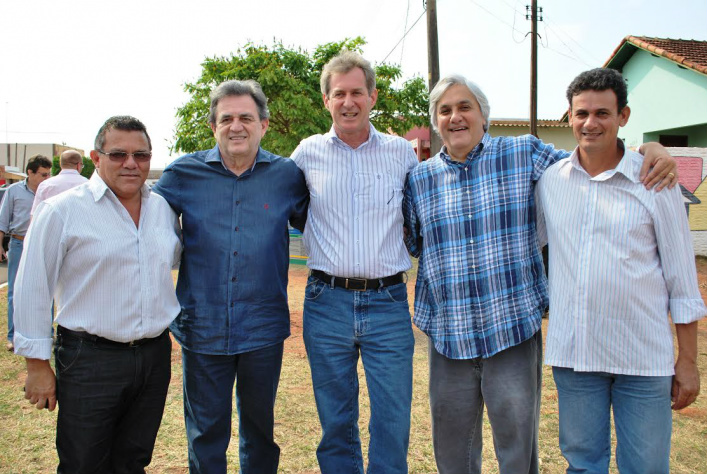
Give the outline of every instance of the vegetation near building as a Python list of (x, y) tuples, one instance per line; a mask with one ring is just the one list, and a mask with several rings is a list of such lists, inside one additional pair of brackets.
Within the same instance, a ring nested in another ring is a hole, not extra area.
[[(219, 57), (207, 58), (202, 64), (202, 76), (194, 83), (186, 83), (185, 90), (192, 98), (177, 111), (177, 125), (172, 150), (178, 152), (192, 152), (211, 148), (216, 144), (208, 122), (209, 96), (212, 89), (223, 81), (234, 79), (242, 80), (253, 79), (260, 83), (265, 94), (269, 98), (270, 124), (261, 146), (276, 154), (289, 156), (302, 139), (312, 135), (326, 132), (331, 126), (331, 119), (328, 111), (324, 108), (319, 82), (323, 66), (333, 57), (344, 49), (360, 52), (365, 40), (359, 37), (318, 46), (311, 54), (300, 49), (292, 49), (277, 41), (271, 46), (247, 44), (229, 57)], [(402, 77), (402, 70), (396, 65), (382, 63), (374, 66), (376, 70), (377, 103), (371, 115), (371, 121), (378, 130), (394, 133), (403, 136), (411, 128), (428, 124), (428, 91), (425, 81), (419, 77), (407, 80), (398, 85)]]

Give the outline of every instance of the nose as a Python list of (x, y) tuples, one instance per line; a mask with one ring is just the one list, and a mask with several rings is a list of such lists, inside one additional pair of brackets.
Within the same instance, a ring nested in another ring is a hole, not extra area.
[(134, 154), (128, 154), (128, 156), (123, 162), (122, 167), (130, 169), (134, 169), (138, 167), (138, 163), (137, 162), (134, 158)]
[(241, 130), (244, 128), (242, 123), (241, 120), (236, 119), (234, 120), (233, 120), (230, 126), (230, 130), (236, 132)]
[(345, 94), (343, 103), (344, 107), (350, 107), (354, 104), (353, 103), (352, 95), (347, 93), (348, 94)]

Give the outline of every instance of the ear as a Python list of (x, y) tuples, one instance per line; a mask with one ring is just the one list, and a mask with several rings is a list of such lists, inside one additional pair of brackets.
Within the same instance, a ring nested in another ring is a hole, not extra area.
[(619, 123), (621, 127), (625, 126), (628, 121), (630, 114), (631, 111), (629, 106), (625, 106), (621, 111), (619, 114), (620, 121)]
[(326, 94), (322, 93), (322, 99), (326, 109), (328, 110), (329, 108), (329, 100)]
[(215, 123), (211, 123), (209, 124), (213, 134), (214, 134), (215, 137), (216, 133), (216, 127)]
[(269, 126), (269, 119), (264, 119), (262, 120), (261, 121), (261, 128), (262, 126), (261, 134), (261, 138), (264, 136)]
[(377, 102), (378, 90), (374, 88), (374, 89), (370, 95), (371, 99), (372, 99), (371, 108), (373, 108)]
[(92, 150), (90, 153), (90, 157), (95, 166), (95, 168), (99, 168), (99, 166), (100, 158), (98, 153), (96, 150)]

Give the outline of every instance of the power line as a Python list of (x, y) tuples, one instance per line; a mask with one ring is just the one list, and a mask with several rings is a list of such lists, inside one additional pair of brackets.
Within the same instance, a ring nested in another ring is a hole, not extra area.
[(425, 9), (412, 25), (409, 29), (406, 30), (402, 37), (395, 45), (392, 49), (385, 57), (381, 62), (385, 62), (387, 59), (395, 50), (406, 37), (419, 21), (425, 14), (426, 13), (426, 9)]
[[(410, 0), (407, 0), (407, 5), (405, 21), (404, 30), (405, 31), (407, 30), (410, 8)], [(403, 60), (404, 52), (404, 48), (405, 42), (403, 41), (401, 49), (400, 60), (400, 64), (402, 64)]]

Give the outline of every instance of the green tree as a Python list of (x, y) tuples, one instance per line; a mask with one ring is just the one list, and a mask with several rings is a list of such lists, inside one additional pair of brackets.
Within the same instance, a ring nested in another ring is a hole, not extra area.
[[(327, 132), (331, 125), (330, 113), (323, 106), (319, 82), (321, 72), (324, 65), (343, 49), (361, 52), (365, 40), (358, 37), (318, 46), (312, 54), (300, 49), (290, 49), (278, 41), (271, 47), (249, 43), (229, 57), (219, 57), (207, 58), (202, 64), (202, 76), (194, 83), (187, 83), (184, 90), (192, 96), (190, 100), (177, 110), (177, 123), (172, 151), (192, 152), (211, 148), (216, 144), (208, 122), (209, 96), (212, 89), (223, 81), (234, 79), (253, 79), (259, 82), (269, 100), (270, 122), (268, 130), (262, 142), (263, 147), (279, 155), (289, 156), (302, 139), (314, 134)], [(377, 129), (403, 135), (415, 126), (428, 125), (428, 96), (426, 83), (419, 77), (405, 81), (400, 88), (395, 86), (402, 76), (402, 70), (397, 66), (383, 63), (375, 66), (377, 79), (378, 99), (370, 120)]]
[[(82, 159), (83, 163), (83, 168), (81, 172), (81, 175), (89, 179), (93, 173), (95, 169), (95, 165), (90, 158), (84, 156)], [(52, 176), (56, 176), (62, 170), (59, 163), (60, 157), (58, 156), (53, 156), (53, 162), (51, 172)]]

